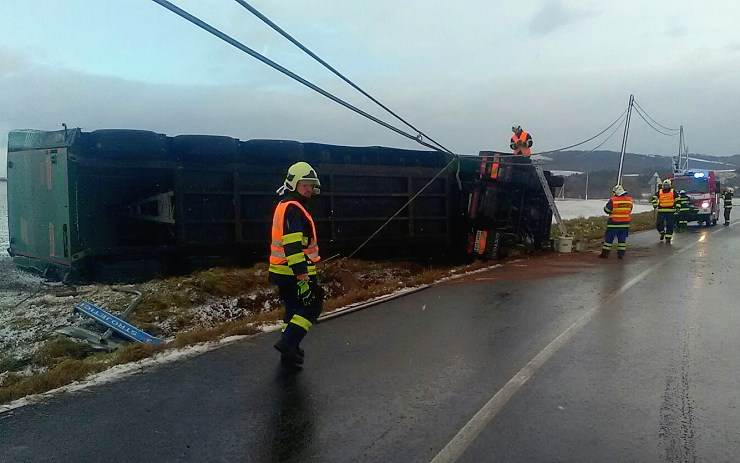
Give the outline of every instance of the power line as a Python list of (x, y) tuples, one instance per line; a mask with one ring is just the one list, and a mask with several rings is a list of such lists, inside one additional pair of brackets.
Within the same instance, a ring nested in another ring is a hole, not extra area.
[(233, 46), (264, 63), (276, 70), (293, 79), (314, 91), (339, 104), (396, 133), (436, 151), (444, 151), (439, 148), (422, 140), (421, 134), (413, 135), (377, 118), (334, 95), (252, 49), (212, 26), (166, 0), (151, 0)]
[(600, 143), (589, 151), (590, 152), (596, 151), (596, 150), (602, 146), (612, 138), (619, 130), (624, 124), (625, 122), (623, 117), (622, 120), (620, 124), (616, 126), (612, 132)]
[(640, 106), (635, 106), (635, 109), (637, 113), (644, 122), (655, 131), (663, 135), (671, 137), (678, 135), (677, 133), (666, 133), (666, 132), (659, 129), (648, 120), (643, 114), (639, 107)]
[(672, 128), (664, 125), (659, 122), (652, 117), (650, 115), (639, 103), (640, 102), (635, 101), (635, 105), (644, 113), (644, 115), (657, 125), (662, 128), (669, 131), (676, 131), (676, 132), (680, 131), (680, 128)]
[(561, 148), (545, 151), (534, 153), (531, 155), (536, 155), (547, 154), (562, 151), (576, 147), (582, 145), (591, 141), (597, 138), (601, 135), (606, 132), (616, 124), (620, 121), (627, 111), (626, 108), (617, 118), (604, 129), (595, 135), (587, 139), (572, 145), (566, 146)]
[(445, 152), (452, 154), (452, 152), (419, 129), (375, 98), (360, 87), (329, 64), (275, 23), (250, 4), (243, 0), (234, 0), (239, 4), (250, 12), (307, 54), (349, 85), (399, 120), (418, 134), (426, 138)]

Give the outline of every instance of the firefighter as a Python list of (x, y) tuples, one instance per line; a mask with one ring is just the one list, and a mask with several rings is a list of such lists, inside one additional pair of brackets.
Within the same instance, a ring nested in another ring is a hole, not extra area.
[(730, 224), (730, 215), (732, 207), (732, 201), (734, 194), (734, 188), (728, 187), (722, 195), (724, 206), (724, 218), (725, 220), (724, 225), (727, 226)]
[(621, 185), (616, 185), (612, 190), (612, 196), (605, 205), (604, 210), (609, 216), (600, 258), (607, 258), (612, 248), (614, 239), (617, 239), (617, 258), (622, 259), (626, 252), (626, 243), (629, 231), (631, 220), (631, 214), (633, 207), (633, 199), (624, 189)]
[(678, 211), (676, 212), (676, 216), (677, 222), (676, 231), (680, 232), (687, 229), (688, 219), (689, 215), (691, 211), (691, 203), (689, 198), (685, 190), (681, 190), (677, 199), (678, 205)]
[(522, 130), (521, 126), (512, 126), (512, 131), (513, 133), (511, 138), (510, 147), (515, 155), (519, 155), (530, 156), (533, 143), (531, 135), (527, 132)]
[(307, 209), (307, 204), (311, 197), (319, 193), (320, 183), (316, 172), (307, 162), (298, 162), (289, 167), (283, 186), (276, 192), (283, 196), (275, 209), (273, 216), (271, 250), (269, 261), (269, 281), (277, 286), (279, 296), (285, 307), (284, 326), (280, 340), (274, 346), (281, 354), (281, 363), (288, 368), (300, 369), (304, 361), (304, 351), (300, 348), (300, 343), (312, 326), (316, 323), (322, 307), (323, 292), (317, 281), (316, 264), (320, 261), (315, 222)]
[(656, 228), (660, 235), (660, 240), (670, 244), (672, 240), (675, 217), (675, 213), (677, 209), (677, 202), (678, 194), (672, 189), (670, 180), (667, 179), (662, 182), (662, 187), (650, 200), (657, 212)]

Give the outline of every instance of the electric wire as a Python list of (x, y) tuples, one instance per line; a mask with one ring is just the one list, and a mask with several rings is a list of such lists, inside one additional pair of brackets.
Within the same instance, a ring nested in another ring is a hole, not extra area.
[(639, 107), (635, 106), (634, 108), (640, 118), (651, 128), (658, 133), (659, 133), (666, 136), (673, 137), (679, 134), (677, 133), (668, 133), (659, 129), (648, 120), (639, 108)]
[(599, 132), (595, 135), (587, 139), (571, 145), (551, 150), (532, 153), (532, 155), (539, 155), (553, 153), (557, 152), (562, 151), (576, 147), (592, 141), (600, 136), (611, 128), (620, 121), (627, 111), (626, 108), (619, 116), (604, 129)]
[(624, 124), (625, 122), (624, 118), (622, 118), (622, 120), (606, 138), (600, 143), (590, 150), (589, 151), (589, 152), (593, 152), (595, 151), (609, 141)]
[(353, 88), (369, 99), (418, 134), (424, 137), (442, 150), (450, 154), (454, 153), (445, 147), (382, 103), (340, 72), (283, 29), (246, 1), (242, 0), (234, 0), (239, 4), (300, 49), (322, 65)]
[(637, 100), (635, 100), (634, 103), (645, 115), (647, 117), (654, 123), (660, 127), (666, 130), (671, 131), (680, 131), (680, 128), (672, 128), (660, 123), (656, 120), (641, 106)]
[(327, 98), (376, 123), (396, 133), (435, 151), (445, 152), (443, 150), (423, 140), (420, 134), (413, 135), (386, 122), (362, 110), (329, 92), (277, 63), (238, 41), (202, 20), (166, 0), (151, 0), (154, 2), (176, 14), (186, 20), (217, 37), (238, 49), (309, 88)]

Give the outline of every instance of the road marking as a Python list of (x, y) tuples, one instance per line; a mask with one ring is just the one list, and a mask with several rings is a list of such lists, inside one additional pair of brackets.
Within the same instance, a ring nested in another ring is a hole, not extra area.
[[(688, 245), (677, 250), (677, 252), (643, 271), (608, 296), (602, 303), (591, 308), (552, 341), (534, 357), (499, 390), (487, 402), (458, 432), (446, 446), (432, 459), (430, 463), (451, 463), (457, 461), (485, 428), (503, 408), (514, 395), (557, 351), (571, 340), (593, 317), (600, 310), (612, 302), (618, 297), (676, 256), (698, 245), (706, 234), (702, 234), (700, 238)], [(708, 233), (714, 234), (727, 229), (723, 228)], [(729, 226), (733, 226), (740, 222), (734, 222)]]

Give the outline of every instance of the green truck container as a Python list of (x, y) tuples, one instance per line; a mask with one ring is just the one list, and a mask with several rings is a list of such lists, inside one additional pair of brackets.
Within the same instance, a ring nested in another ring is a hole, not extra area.
[[(125, 218), (125, 214), (115, 214), (118, 204), (122, 207), (144, 194), (151, 194), (152, 185), (166, 187), (167, 178), (171, 178), (176, 163), (166, 160), (167, 142), (166, 136), (145, 131), (136, 131), (139, 143), (135, 146), (124, 147), (117, 139), (117, 131), (96, 131), (83, 137), (80, 129), (56, 131), (38, 131), (32, 130), (10, 131), (8, 142), (8, 209), (10, 244), (9, 252), (18, 266), (34, 270), (51, 277), (61, 278), (67, 275), (88, 257), (131, 253), (136, 251), (137, 244), (151, 246), (158, 243), (156, 227), (144, 222), (135, 228), (133, 237), (131, 227), (119, 228), (121, 218)], [(131, 152), (138, 153), (139, 160), (131, 164)], [(131, 131), (119, 131), (130, 139)]]

